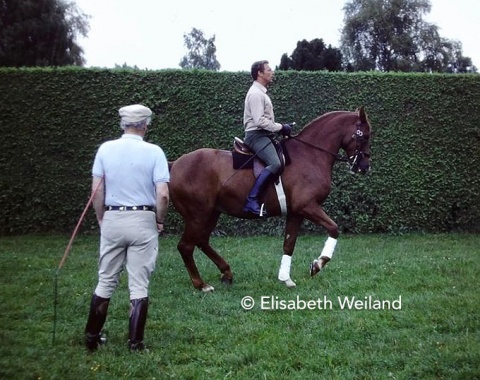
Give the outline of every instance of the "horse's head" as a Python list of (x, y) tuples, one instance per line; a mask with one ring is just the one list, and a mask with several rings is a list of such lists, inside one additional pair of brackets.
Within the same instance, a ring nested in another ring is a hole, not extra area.
[(366, 113), (365, 112), (363, 107), (361, 107), (357, 110), (358, 116), (358, 120), (352, 128), (352, 133), (348, 133), (343, 144), (344, 150), (346, 151), (348, 158), (348, 163), (350, 167), (350, 171), (352, 174), (359, 173), (366, 174), (370, 168), (370, 157), (371, 153), (370, 148), (370, 141), (371, 127)]

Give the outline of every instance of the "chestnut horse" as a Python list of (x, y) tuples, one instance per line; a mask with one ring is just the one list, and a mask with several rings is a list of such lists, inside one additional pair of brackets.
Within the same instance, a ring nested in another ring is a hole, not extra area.
[[(291, 259), (302, 222), (306, 219), (326, 229), (329, 236), (326, 241), (320, 256), (311, 263), (310, 270), (311, 277), (319, 272), (332, 257), (339, 233), (337, 224), (329, 217), (321, 207), (331, 190), (332, 170), (341, 148), (346, 152), (351, 171), (365, 174), (369, 170), (370, 160), (370, 143), (369, 139), (371, 128), (363, 106), (355, 112), (341, 111), (329, 112), (307, 124), (300, 133), (282, 141), (291, 161), (280, 176), (286, 198), (286, 224), (283, 247), (283, 253), (278, 278), (289, 287), (294, 287), (295, 283), (290, 278)], [(221, 273), (222, 283), (232, 284), (233, 275), (229, 265), (210, 245), (209, 241), (221, 212), (235, 217), (248, 219), (253, 217), (242, 210), (247, 196), (254, 182), (253, 170), (249, 169), (233, 170), (231, 151), (204, 148), (183, 155), (171, 164), (170, 196), (175, 208), (183, 218), (185, 223), (184, 230), (177, 247), (187, 269), (194, 287), (205, 292), (213, 291), (214, 287), (204, 282), (199, 273), (193, 255), (196, 246), (215, 263)], [(282, 215), (279, 198), (272, 183), (266, 192), (265, 203), (269, 218)]]

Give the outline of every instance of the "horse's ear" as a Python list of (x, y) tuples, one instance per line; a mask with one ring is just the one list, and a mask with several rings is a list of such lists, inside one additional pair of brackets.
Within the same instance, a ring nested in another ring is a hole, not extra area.
[(362, 123), (367, 123), (367, 116), (364, 109), (364, 106), (362, 106), (357, 109), (361, 124)]

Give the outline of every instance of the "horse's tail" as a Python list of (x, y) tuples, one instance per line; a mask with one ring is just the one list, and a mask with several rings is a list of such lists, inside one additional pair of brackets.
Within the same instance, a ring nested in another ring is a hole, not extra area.
[(176, 161), (168, 161), (168, 168), (170, 172), (171, 170), (171, 169), (173, 165), (175, 162)]

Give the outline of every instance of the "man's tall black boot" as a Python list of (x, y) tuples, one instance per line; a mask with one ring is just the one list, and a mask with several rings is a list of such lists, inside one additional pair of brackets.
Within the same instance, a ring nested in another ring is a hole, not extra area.
[(261, 197), (271, 181), (274, 175), (267, 169), (263, 169), (256, 181), (247, 198), (246, 204), (243, 209), (244, 212), (248, 212), (256, 215), (257, 216), (267, 217), (266, 211), (263, 211), (262, 216), (261, 211), (260, 196)]
[(136, 299), (130, 301), (129, 335), (128, 347), (132, 351), (141, 351), (145, 349), (143, 341), (144, 335), (144, 331), (147, 317), (148, 305), (149, 301), (147, 296), (146, 298)]
[(105, 343), (102, 339), (101, 332), (106, 319), (110, 299), (100, 297), (93, 293), (87, 324), (85, 330), (85, 342), (86, 346), (89, 351), (95, 351), (99, 345)]

